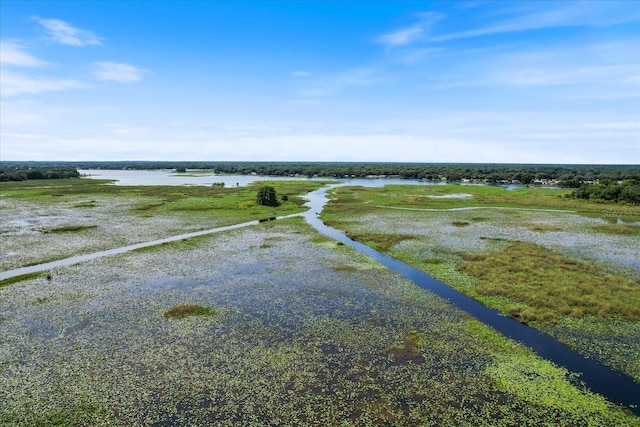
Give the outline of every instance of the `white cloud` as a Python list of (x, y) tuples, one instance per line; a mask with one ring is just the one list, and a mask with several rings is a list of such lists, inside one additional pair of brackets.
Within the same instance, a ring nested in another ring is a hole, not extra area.
[[(106, 109), (83, 105), (76, 110), (61, 111), (56, 107), (30, 101), (11, 101), (10, 115), (29, 113), (10, 125), (3, 124), (3, 157), (14, 160), (76, 159), (81, 160), (163, 159), (192, 160), (195, 152), (202, 159), (281, 161), (285, 160), (463, 162), (550, 163), (633, 163), (640, 161), (637, 145), (637, 135), (631, 128), (623, 134), (609, 131), (633, 125), (633, 117), (617, 118), (568, 112), (552, 120), (544, 114), (514, 112), (506, 116), (503, 110), (477, 112), (473, 110), (450, 112), (435, 111), (410, 118), (380, 120), (373, 124), (369, 122), (270, 122), (238, 120), (238, 124), (212, 121), (205, 124), (199, 119), (188, 119), (178, 123), (130, 114), (126, 109)], [(585, 139), (590, 124), (603, 127), (595, 131), (617, 136), (601, 144), (595, 137)], [(29, 139), (35, 129), (43, 138)]]
[(413, 26), (400, 30), (391, 33), (385, 34), (379, 37), (379, 41), (384, 44), (392, 46), (406, 45), (415, 40), (424, 33), (424, 28), (420, 25), (413, 25)]
[(1, 69), (0, 76), (0, 92), (3, 97), (10, 97), (22, 94), (36, 94), (44, 92), (57, 91), (86, 87), (86, 84), (80, 81), (72, 79), (61, 79), (34, 77)]
[(72, 26), (66, 22), (58, 19), (45, 19), (36, 16), (32, 18), (41, 25), (43, 26), (50, 40), (60, 44), (80, 47), (90, 45), (102, 45), (101, 38), (91, 31), (80, 29)]
[(0, 63), (4, 65), (8, 65), (26, 67), (38, 67), (46, 64), (46, 62), (42, 61), (26, 52), (24, 47), (18, 43), (10, 41), (0, 41)]
[[(35, 76), (31, 72), (27, 73), (22, 70), (26, 67), (31, 68), (40, 67), (47, 64), (47, 63), (26, 52), (24, 47), (20, 43), (12, 41), (2, 41), (0, 44), (0, 62), (2, 65), (0, 72), (0, 93), (3, 98), (12, 97), (24, 94), (37, 94), (45, 92), (59, 91), (86, 87), (86, 84), (76, 79), (66, 79), (44, 76)], [(11, 67), (20, 69), (20, 71), (9, 70)]]
[(144, 69), (131, 65), (123, 63), (111, 62), (95, 62), (93, 76), (99, 80), (108, 81), (125, 82), (133, 82), (140, 81), (148, 71)]
[(419, 22), (408, 27), (389, 33), (382, 35), (378, 38), (378, 42), (391, 47), (407, 45), (417, 41), (421, 39), (423, 35), (429, 31), (433, 24), (444, 17), (442, 14), (434, 12), (426, 12), (418, 15), (419, 19)]

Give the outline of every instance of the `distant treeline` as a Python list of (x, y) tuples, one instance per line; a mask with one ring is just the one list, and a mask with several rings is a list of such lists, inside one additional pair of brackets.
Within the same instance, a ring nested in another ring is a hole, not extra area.
[(627, 203), (636, 205), (640, 204), (640, 180), (634, 179), (624, 181), (620, 183), (614, 182), (608, 179), (604, 179), (596, 184), (583, 184), (577, 189), (570, 194), (573, 198), (597, 201), (604, 201), (620, 203)]
[(65, 166), (46, 166), (42, 165), (36, 166), (18, 166), (15, 164), (8, 165), (4, 161), (0, 166), (0, 182), (11, 181), (21, 181), (29, 179), (39, 180), (40, 179), (53, 179), (72, 178), (80, 176), (75, 167)]
[(460, 182), (464, 180), (489, 183), (556, 184), (571, 188), (578, 188), (583, 183), (596, 183), (600, 180), (608, 179), (614, 182), (635, 179), (640, 180), (640, 165), (547, 165), (509, 164), (379, 163), (342, 162), (249, 162), (159, 161), (112, 161), (106, 162), (91, 161), (87, 162), (1, 162), (3, 169), (12, 169), (25, 170), (66, 168), (87, 169), (131, 169), (140, 170), (163, 169), (210, 169), (220, 174), (291, 176), (338, 178), (347, 177), (362, 178), (379, 176), (438, 181)]

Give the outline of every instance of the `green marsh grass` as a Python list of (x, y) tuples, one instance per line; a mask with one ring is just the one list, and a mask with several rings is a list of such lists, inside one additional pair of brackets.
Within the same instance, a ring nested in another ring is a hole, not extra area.
[(556, 226), (545, 224), (537, 224), (529, 227), (528, 227), (531, 231), (544, 232), (555, 232), (562, 231), (562, 228)]
[(601, 232), (606, 234), (619, 235), (640, 235), (640, 225), (622, 224), (606, 224), (593, 227), (594, 231)]
[(194, 304), (179, 304), (167, 309), (164, 313), (164, 317), (169, 318), (181, 319), (194, 316), (205, 316), (210, 317), (215, 316), (219, 313), (215, 309), (207, 306), (203, 306)]
[(136, 211), (146, 211), (163, 206), (164, 206), (165, 202), (149, 202), (145, 203), (142, 203), (133, 208)]
[(69, 233), (82, 231), (92, 229), (99, 227), (96, 225), (68, 225), (64, 226), (50, 228), (46, 228), (41, 232), (46, 233)]
[(285, 215), (303, 211), (302, 206), (304, 202), (301, 196), (325, 184), (321, 182), (287, 181), (265, 181), (270, 185), (274, 187), (279, 195), (287, 195), (287, 201), (277, 208), (258, 206), (255, 202), (258, 185), (250, 185), (246, 187), (234, 187), (226, 188), (218, 186), (210, 187), (199, 186), (177, 187), (164, 186), (152, 187), (140, 187), (141, 196), (148, 198), (135, 209), (146, 213), (176, 215), (187, 214), (228, 218), (227, 225), (232, 223), (241, 222), (277, 215)]
[(100, 205), (99, 204), (98, 202), (94, 200), (89, 200), (91, 201), (87, 201), (76, 203), (78, 204), (73, 205), (74, 208), (94, 208)]
[[(335, 188), (333, 192), (336, 201), (322, 217), (331, 220), (334, 214), (343, 213), (361, 213), (371, 211), (379, 207), (396, 207), (432, 209), (446, 209), (472, 207), (476, 206), (535, 209), (551, 209), (575, 211), (581, 214), (604, 218), (619, 217), (631, 221), (640, 221), (640, 209), (636, 206), (595, 203), (583, 200), (576, 200), (565, 197), (571, 191), (554, 188), (522, 188), (509, 190), (495, 186), (434, 185), (436, 186), (396, 185), (389, 185), (382, 188), (346, 187)], [(468, 198), (433, 198), (428, 196), (442, 196), (462, 193), (473, 196)]]
[(406, 240), (412, 239), (414, 236), (406, 234), (395, 234), (373, 233), (348, 233), (348, 237), (356, 241), (361, 241), (378, 249), (386, 250), (399, 243)]
[(464, 263), (459, 266), (459, 270), (479, 279), (476, 286), (477, 296), (488, 305), (495, 306), (490, 300), (493, 296), (503, 297), (511, 302), (508, 308), (501, 308), (504, 312), (524, 322), (534, 322), (553, 323), (561, 316), (580, 317), (586, 315), (594, 315), (603, 317), (620, 316), (632, 322), (640, 319), (640, 285), (622, 276), (605, 273), (590, 265), (570, 259), (563, 255), (533, 244), (521, 242), (513, 242), (504, 251), (487, 255), (469, 254), (463, 255)]
[(22, 281), (34, 279), (47, 276), (46, 274), (41, 272), (37, 272), (33, 273), (28, 273), (1, 280), (0, 281), (0, 288), (6, 286), (17, 283)]
[(43, 264), (55, 261), (62, 259), (64, 259), (64, 257), (58, 256), (53, 256), (51, 257), (50, 257), (34, 261), (23, 264), (23, 267), (33, 266), (41, 264)]

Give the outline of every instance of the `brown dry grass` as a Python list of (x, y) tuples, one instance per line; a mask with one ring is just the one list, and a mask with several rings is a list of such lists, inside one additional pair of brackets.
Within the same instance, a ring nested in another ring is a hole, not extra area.
[(464, 255), (465, 262), (458, 269), (478, 278), (477, 292), (482, 295), (492, 297), (507, 298), (509, 303), (508, 314), (522, 321), (539, 321), (547, 323), (554, 323), (560, 314), (575, 317), (581, 317), (585, 315), (608, 316), (620, 316), (632, 321), (640, 320), (640, 285), (622, 276), (605, 273), (590, 265), (570, 259), (561, 254), (555, 253), (537, 245), (521, 242), (515, 242), (504, 251), (490, 256)]

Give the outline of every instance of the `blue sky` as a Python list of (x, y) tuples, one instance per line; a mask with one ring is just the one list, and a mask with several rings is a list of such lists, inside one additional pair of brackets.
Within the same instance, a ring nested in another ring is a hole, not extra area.
[(640, 1), (412, 1), (295, 2), (277, 1), (26, 1), (0, 0), (0, 109), (0, 160), (170, 160), (363, 161), (640, 164)]

